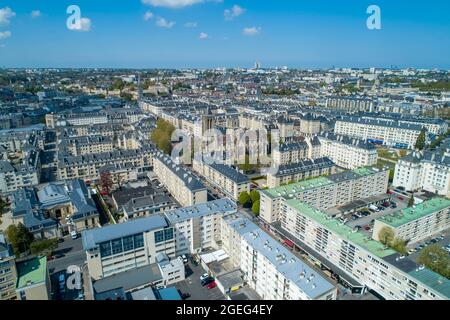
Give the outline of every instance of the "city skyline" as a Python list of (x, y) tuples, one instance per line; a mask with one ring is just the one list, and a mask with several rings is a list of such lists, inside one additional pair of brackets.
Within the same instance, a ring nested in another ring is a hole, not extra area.
[[(260, 61), (265, 68), (286, 66), (292, 68), (373, 67), (388, 68), (392, 66), (403, 68), (450, 69), (450, 64), (442, 53), (450, 49), (450, 42), (446, 36), (450, 28), (446, 13), (450, 8), (450, 4), (437, 1), (425, 8), (419, 6), (418, 2), (350, 1), (344, 4), (330, 3), (326, 1), (283, 1), (285, 6), (275, 1), (258, 1), (183, 0), (135, 0), (125, 4), (100, 0), (96, 1), (60, 1), (56, 4), (21, 0), (17, 1), (3, 1), (0, 5), (0, 67), (11, 68), (64, 68), (185, 68), (252, 67), (255, 61)], [(366, 25), (368, 7), (374, 4), (381, 8), (381, 30), (369, 30)], [(69, 16), (66, 9), (75, 3), (81, 10), (82, 24), (79, 29), (70, 30), (66, 25)]]

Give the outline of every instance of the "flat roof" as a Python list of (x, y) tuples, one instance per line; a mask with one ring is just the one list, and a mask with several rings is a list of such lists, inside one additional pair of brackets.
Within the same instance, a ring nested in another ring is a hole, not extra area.
[(264, 194), (271, 198), (278, 198), (280, 197), (289, 198), (289, 195), (295, 195), (300, 192), (317, 188), (332, 184), (346, 180), (350, 180), (362, 177), (367, 176), (373, 175), (381, 171), (377, 169), (370, 167), (362, 167), (354, 170), (333, 174), (326, 177), (320, 177), (313, 179), (301, 181), (284, 186), (277, 187), (260, 191)]
[(89, 250), (97, 247), (99, 243), (137, 234), (168, 227), (167, 221), (161, 216), (157, 215), (154, 215), (149, 217), (132, 220), (127, 222), (89, 230), (82, 231), (82, 241), (84, 250)]
[(376, 220), (384, 223), (395, 228), (411, 222), (422, 218), (444, 209), (450, 207), (450, 200), (445, 198), (436, 197), (428, 201), (426, 201), (413, 207), (407, 208), (402, 210), (398, 210), (391, 214), (381, 217)]
[(225, 213), (230, 212), (236, 211), (237, 207), (234, 202), (227, 198), (221, 199), (200, 204), (189, 207), (186, 207), (165, 212), (165, 215), (170, 223), (173, 224), (194, 218), (205, 216), (216, 213), (221, 212)]
[(270, 236), (255, 224), (246, 218), (241, 214), (236, 214), (234, 219), (230, 220), (231, 226), (239, 232), (248, 244), (249, 244), (269, 261), (284, 277), (292, 282), (312, 299), (325, 294), (334, 288), (334, 285), (310, 266), (298, 258), (284, 246)]
[(312, 219), (328, 230), (337, 234), (343, 238), (355, 244), (381, 258), (397, 253), (393, 250), (387, 248), (379, 242), (374, 240), (370, 237), (365, 235), (346, 225), (341, 223), (327, 214), (304, 203), (296, 199), (286, 200), (286, 204), (300, 213)]
[(22, 262), (17, 264), (17, 289), (24, 288), (33, 285), (45, 282), (47, 275), (47, 259), (44, 255), (44, 257), (36, 258)]

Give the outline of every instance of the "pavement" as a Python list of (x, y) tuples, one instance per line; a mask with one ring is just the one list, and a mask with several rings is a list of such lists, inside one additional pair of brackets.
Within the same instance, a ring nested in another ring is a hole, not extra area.
[[(63, 257), (49, 261), (48, 262), (48, 268), (50, 276), (52, 299), (57, 300), (74, 300), (83, 292), (89, 292), (85, 288), (87, 284), (88, 274), (86, 266), (86, 255), (82, 247), (81, 237), (75, 240), (69, 237), (64, 239), (64, 242), (59, 243), (58, 248), (52, 253), (55, 255), (61, 254)], [(80, 276), (83, 286), (79, 289), (70, 289), (66, 286), (63, 292), (60, 291), (59, 278), (60, 274), (64, 274), (66, 278), (68, 277), (67, 272), (69, 266), (78, 266), (82, 272)]]
[(201, 265), (195, 266), (189, 261), (188, 265), (186, 267), (186, 280), (178, 283), (174, 286), (183, 294), (189, 293), (192, 296), (186, 300), (226, 300), (225, 296), (222, 293), (218, 287), (214, 288), (210, 290), (205, 287), (201, 285), (200, 277), (206, 272)]
[(8, 211), (3, 213), (1, 216), (0, 220), (2, 220), (2, 222), (0, 225), (0, 231), (6, 231), (9, 225), (13, 224), (12, 215), (12, 213), (9, 209)]

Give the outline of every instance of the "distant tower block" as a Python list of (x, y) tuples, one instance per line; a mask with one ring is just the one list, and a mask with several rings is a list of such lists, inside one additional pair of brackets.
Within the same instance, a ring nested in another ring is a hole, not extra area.
[(261, 69), (261, 64), (258, 60), (256, 63), (255, 61), (255, 69), (257, 70)]

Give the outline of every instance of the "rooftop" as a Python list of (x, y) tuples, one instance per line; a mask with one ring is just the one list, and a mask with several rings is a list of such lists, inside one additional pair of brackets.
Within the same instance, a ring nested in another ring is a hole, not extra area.
[(162, 216), (156, 215), (138, 219), (119, 224), (112, 225), (101, 228), (87, 230), (82, 232), (82, 241), (84, 250), (89, 250), (97, 247), (100, 243), (128, 236), (142, 233), (167, 227), (168, 225), (167, 221)]
[(445, 198), (435, 198), (424, 202), (416, 206), (397, 211), (391, 214), (378, 218), (377, 220), (385, 223), (393, 227), (398, 227), (413, 221), (417, 220), (434, 213), (442, 210), (446, 208), (450, 207), (450, 200)]
[(381, 258), (391, 255), (396, 252), (391, 249), (389, 249), (379, 242), (374, 240), (370, 237), (363, 234), (346, 225), (341, 223), (327, 214), (304, 203), (295, 199), (285, 201), (286, 204), (300, 213), (310, 218), (328, 230), (351, 242)]
[(36, 258), (22, 262), (17, 264), (17, 289), (24, 288), (33, 285), (45, 282), (47, 275), (47, 257), (42, 257), (40, 258)]
[(223, 213), (236, 211), (236, 204), (228, 198), (224, 198), (217, 200), (208, 202), (189, 207), (182, 208), (165, 212), (165, 215), (170, 223), (173, 224), (190, 219), (209, 215), (214, 214), (219, 212), (223, 212)]

